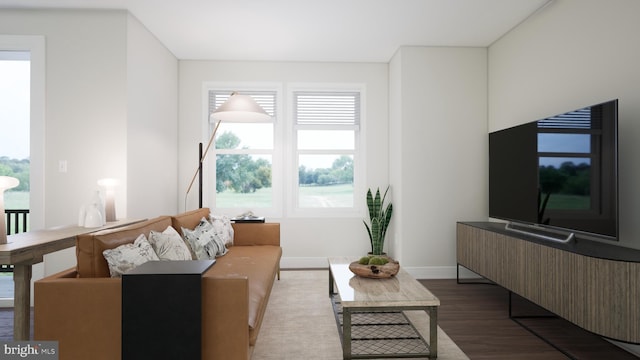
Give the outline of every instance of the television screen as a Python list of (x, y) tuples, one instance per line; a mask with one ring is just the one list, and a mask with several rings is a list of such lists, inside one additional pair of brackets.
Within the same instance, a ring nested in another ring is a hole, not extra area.
[(606, 102), (495, 132), (489, 133), (489, 217), (529, 224), (537, 224), (541, 226), (576, 233), (577, 237), (589, 235), (617, 240), (618, 234), (617, 125), (617, 100)]

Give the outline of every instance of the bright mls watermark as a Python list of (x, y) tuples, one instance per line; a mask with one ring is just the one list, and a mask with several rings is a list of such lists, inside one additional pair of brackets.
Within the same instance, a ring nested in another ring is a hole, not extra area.
[(12, 360), (13, 359), (35, 359), (58, 360), (58, 341), (0, 341), (0, 359)]

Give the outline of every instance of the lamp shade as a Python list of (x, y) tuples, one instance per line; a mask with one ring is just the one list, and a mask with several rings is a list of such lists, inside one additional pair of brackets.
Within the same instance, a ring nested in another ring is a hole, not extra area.
[(13, 188), (18, 186), (20, 181), (16, 178), (7, 176), (0, 176), (0, 190), (5, 190)]
[(230, 97), (211, 114), (211, 119), (226, 122), (262, 122), (269, 121), (271, 117), (250, 95), (243, 95), (233, 92)]
[(98, 180), (97, 184), (106, 188), (113, 188), (119, 184), (119, 182), (117, 179), (109, 178), (106, 178)]

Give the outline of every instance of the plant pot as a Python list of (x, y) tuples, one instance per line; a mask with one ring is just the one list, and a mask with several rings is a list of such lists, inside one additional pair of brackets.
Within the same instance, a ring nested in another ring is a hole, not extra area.
[(369, 278), (383, 279), (384, 278), (390, 278), (396, 275), (399, 271), (400, 266), (398, 262), (391, 258), (383, 255), (382, 257), (388, 258), (389, 262), (383, 265), (365, 265), (361, 264), (357, 261), (350, 263), (349, 268), (351, 272), (358, 276)]

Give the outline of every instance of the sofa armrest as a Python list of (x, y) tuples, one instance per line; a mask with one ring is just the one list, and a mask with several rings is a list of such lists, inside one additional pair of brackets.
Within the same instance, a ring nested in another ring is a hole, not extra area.
[(121, 280), (113, 278), (76, 278), (74, 270), (68, 270), (34, 282), (34, 340), (58, 341), (60, 359), (81, 359), (103, 360), (121, 359)]
[(204, 275), (202, 285), (202, 359), (248, 360), (250, 356), (249, 349), (249, 282), (247, 277), (231, 276), (208, 276)]
[(261, 245), (271, 245), (280, 246), (280, 223), (234, 223), (232, 224), (234, 231), (234, 245), (242, 246)]

